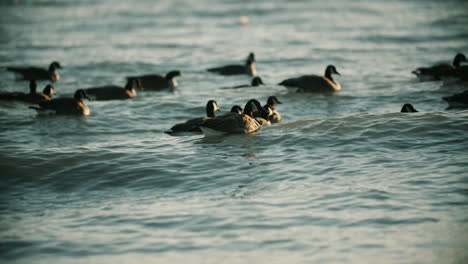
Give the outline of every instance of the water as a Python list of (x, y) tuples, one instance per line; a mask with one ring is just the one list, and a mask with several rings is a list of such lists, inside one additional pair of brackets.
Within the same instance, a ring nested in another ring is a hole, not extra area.
[[(468, 110), (449, 110), (441, 98), (467, 89), (466, 84), (448, 85), (441, 82), (418, 82), (410, 72), (417, 67), (443, 61), (450, 62), (458, 51), (468, 53), (468, 4), (463, 1), (330, 1), (326, 2), (292, 1), (136, 1), (20, 1), (16, 4), (4, 0), (1, 4), (0, 67), (11, 65), (47, 65), (55, 59), (62, 63), (61, 81), (54, 85), (59, 96), (71, 96), (76, 89), (109, 84), (124, 84), (126, 75), (164, 73), (174, 69), (183, 71), (177, 92), (139, 92), (137, 99), (125, 101), (88, 102), (91, 112), (89, 117), (39, 117), (22, 103), (0, 102), (0, 166), (2, 173), (0, 189), (0, 258), (2, 263), (387, 263), (468, 263), (468, 193), (467, 152)], [(206, 138), (201, 135), (175, 137), (162, 133), (173, 125), (204, 114), (207, 99), (215, 99), (224, 111), (253, 97), (264, 102), (269, 95), (277, 95), (283, 103), (277, 107), (284, 120), (253, 135)], [(322, 74), (328, 64), (334, 64), (342, 76), (337, 78), (343, 86), (342, 92), (332, 96), (291, 93), (276, 84), (284, 79), (304, 74)], [(223, 90), (219, 88), (249, 83), (248, 76), (223, 77), (206, 72), (206, 68), (240, 62), (252, 51), (256, 53), (258, 73), (268, 86), (252, 89)], [(12, 73), (0, 71), (0, 91), (27, 91), (28, 82), (16, 81)], [(413, 114), (399, 114), (400, 107), (409, 101), (421, 112)], [(240, 16), (248, 16), (249, 24), (241, 26)], [(41, 90), (48, 82), (38, 82)]]

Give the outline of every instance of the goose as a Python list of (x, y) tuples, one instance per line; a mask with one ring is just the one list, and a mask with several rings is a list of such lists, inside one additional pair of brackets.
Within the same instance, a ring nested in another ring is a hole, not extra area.
[(89, 99), (85, 91), (79, 88), (75, 93), (73, 98), (59, 98), (46, 101), (39, 102), (39, 107), (32, 106), (28, 108), (36, 110), (39, 114), (46, 113), (50, 111), (58, 115), (69, 115), (88, 116), (90, 113), (90, 111), (86, 104), (81, 100), (84, 98)]
[(175, 71), (171, 71), (164, 76), (158, 75), (157, 74), (137, 76), (127, 77), (127, 80), (136, 79), (138, 88), (144, 90), (162, 90), (169, 89), (173, 91), (179, 85), (175, 77), (179, 77), (184, 76), (182, 72), (178, 70), (173, 70)]
[(257, 110), (255, 111), (253, 111), (253, 116), (256, 121), (261, 125), (270, 125), (271, 123), (268, 118), (272, 115), (272, 111), (268, 104), (267, 107), (262, 107), (259, 101), (255, 99), (251, 99), (247, 104), (252, 103), (255, 105)]
[(451, 96), (445, 97), (443, 97), (443, 101), (444, 100), (449, 104), (449, 108), (468, 108), (468, 90), (465, 91)]
[(91, 99), (96, 100), (106, 100), (127, 99), (133, 98), (137, 95), (134, 88), (136, 80), (134, 79), (129, 79), (124, 87), (113, 85), (91, 88), (84, 89), (87, 94)]
[(254, 132), (260, 129), (261, 125), (253, 118), (253, 112), (257, 111), (257, 107), (255, 103), (250, 101), (245, 105), (243, 113), (236, 112), (240, 109), (234, 107), (230, 110), (236, 111), (227, 114), (210, 119), (205, 120), (205, 121), (200, 127), (202, 131), (205, 135), (231, 134), (246, 134)]
[(232, 87), (226, 87), (221, 89), (235, 89), (239, 88), (256, 87), (261, 85), (265, 85), (264, 84), (262, 80), (259, 76), (255, 76), (252, 80), (250, 85), (240, 85)]
[(186, 122), (174, 125), (169, 131), (166, 131), (166, 133), (171, 134), (183, 132), (201, 132), (199, 125), (200, 126), (205, 120), (216, 117), (215, 116), (215, 112), (217, 111), (221, 111), (216, 101), (212, 100), (209, 100), (206, 106), (206, 110), (207, 116), (188, 120)]
[(414, 108), (412, 104), (404, 104), (400, 112), (404, 113), (413, 112), (420, 112), (418, 111)]
[(444, 63), (435, 65), (430, 67), (421, 67), (411, 72), (414, 74), (422, 81), (427, 80), (441, 80), (448, 77), (452, 77), (456, 74), (455, 70), (460, 67), (461, 62), (467, 62), (467, 59), (463, 53), (457, 53), (453, 61), (452, 65)]
[(256, 72), (254, 64), (255, 60), (255, 56), (253, 52), (251, 52), (247, 57), (245, 65), (230, 65), (219, 67), (211, 68), (207, 70), (207, 71), (215, 73), (222, 75), (235, 75), (246, 74), (252, 76), (256, 76)]
[(30, 91), (28, 94), (22, 92), (4, 93), (0, 94), (0, 100), (5, 100), (20, 101), (24, 102), (37, 104), (41, 101), (51, 100), (51, 96), (55, 94), (55, 90), (53, 86), (52, 85), (48, 85), (44, 88), (42, 93), (38, 94), (36, 91), (37, 85), (35, 80), (31, 80), (29, 85)]
[(266, 109), (268, 107), (271, 109), (272, 113), (269, 117), (269, 121), (272, 123), (277, 123), (281, 121), (282, 119), (280, 115), (275, 109), (276, 104), (282, 104), (276, 96), (269, 96), (267, 100), (267, 104), (264, 106), (262, 106)]
[(294, 78), (287, 79), (278, 84), (288, 87), (293, 87), (298, 88), (296, 92), (321, 93), (330, 93), (335, 92), (341, 90), (341, 85), (337, 81), (332, 78), (332, 74), (340, 75), (336, 69), (334, 65), (327, 65), (325, 72), (325, 76), (311, 75), (306, 75)]
[(57, 69), (62, 69), (62, 68), (59, 62), (55, 61), (50, 64), (50, 65), (48, 69), (49, 70), (37, 67), (6, 67), (7, 71), (13, 72), (17, 75), (22, 77), (25, 80), (48, 80), (52, 82), (56, 82), (60, 80), (60, 75), (58, 74)]

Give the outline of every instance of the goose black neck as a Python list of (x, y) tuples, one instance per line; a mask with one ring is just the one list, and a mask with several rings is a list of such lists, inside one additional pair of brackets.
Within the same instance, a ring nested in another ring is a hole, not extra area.
[(132, 90), (134, 87), (134, 83), (135, 79), (131, 78), (133, 79), (128, 79), (128, 80), (125, 87), (126, 90)]
[(325, 77), (329, 79), (330, 81), (334, 82), (334, 80), (332, 76), (332, 72), (330, 68), (327, 68), (325, 72)]
[(458, 55), (454, 58), (453, 65), (456, 69), (457, 68), (460, 67), (460, 64), (463, 59), (462, 58), (460, 55)]
[(37, 86), (37, 85), (35, 80), (31, 80), (30, 83), (29, 87), (30, 89), (30, 94), (36, 94)]
[(212, 106), (210, 107), (209, 105), (206, 110), (207, 116), (208, 117), (215, 117), (215, 112)]

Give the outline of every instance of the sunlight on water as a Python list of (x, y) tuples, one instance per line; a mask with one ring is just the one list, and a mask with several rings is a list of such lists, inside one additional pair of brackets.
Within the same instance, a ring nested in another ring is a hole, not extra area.
[[(0, 100), (0, 167), (3, 177), (0, 187), (1, 263), (312, 263), (467, 263), (467, 152), (468, 110), (450, 108), (442, 98), (466, 90), (466, 83), (435, 81), (421, 82), (410, 72), (419, 67), (452, 62), (455, 53), (467, 53), (467, 4), (462, 1), (363, 2), (342, 0), (325, 3), (302, 1), (165, 1), (34, 1), (20, 0), (1, 2), (0, 92), (28, 92), (28, 82), (17, 79), (6, 67), (29, 65), (47, 68), (52, 61), (60, 61), (60, 81), (53, 84), (58, 97), (71, 97), (77, 89), (125, 84), (128, 76), (167, 73), (174, 70), (182, 71), (175, 93), (136, 89), (137, 97), (129, 100), (86, 101), (91, 116), (40, 116), (25, 103)], [(174, 136), (164, 133), (176, 124), (205, 115), (207, 100), (216, 100), (224, 115), (235, 104), (243, 106), (249, 99), (257, 98), (263, 106), (270, 95), (276, 95), (282, 103), (275, 107), (283, 119), (280, 123), (269, 125), (250, 135), (217, 135), (208, 137), (190, 133)], [(335, 94), (298, 93), (277, 84), (286, 79), (312, 74), (323, 75), (327, 65), (334, 65), (341, 76), (333, 76), (343, 87)], [(225, 65), (244, 65), (250, 52), (255, 53), (255, 67), (265, 86), (230, 89), (251, 83), (251, 75), (222, 76), (206, 70)], [(419, 113), (399, 113), (404, 103), (412, 103)], [(40, 92), (49, 82), (41, 79), (37, 88)]]

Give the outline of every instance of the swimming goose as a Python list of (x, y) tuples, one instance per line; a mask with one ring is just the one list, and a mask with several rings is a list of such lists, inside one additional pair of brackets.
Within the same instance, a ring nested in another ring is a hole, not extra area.
[(272, 123), (277, 123), (281, 121), (282, 119), (280, 115), (275, 109), (276, 104), (282, 104), (276, 96), (269, 96), (267, 100), (267, 104), (264, 106), (262, 106), (266, 109), (268, 107), (271, 109), (272, 113), (269, 117), (269, 121)]
[(270, 125), (271, 123), (269, 120), (269, 118), (272, 114), (272, 110), (269, 105), (266, 105), (266, 107), (262, 107), (259, 101), (255, 99), (251, 99), (247, 104), (252, 103), (255, 105), (257, 110), (255, 111), (253, 111), (253, 116), (257, 122), (261, 125)]
[(228, 87), (222, 88), (220, 89), (235, 89), (239, 88), (256, 87), (261, 85), (265, 85), (264, 84), (262, 80), (259, 76), (255, 76), (252, 80), (250, 85), (240, 85), (232, 87)]
[(188, 120), (184, 123), (177, 124), (175, 125), (168, 131), (166, 133), (170, 134), (182, 132), (201, 132), (199, 125), (200, 126), (205, 120), (216, 117), (215, 116), (215, 111), (220, 111), (220, 109), (216, 101), (212, 100), (209, 100), (206, 106), (206, 110), (207, 116)]
[(6, 100), (19, 101), (36, 104), (40, 102), (40, 101), (51, 100), (51, 96), (55, 94), (55, 90), (52, 85), (48, 85), (44, 88), (42, 93), (38, 94), (36, 91), (37, 85), (35, 80), (31, 80), (30, 83), (30, 91), (28, 94), (21, 92), (6, 93), (0, 94), (0, 100)]
[(59, 62), (55, 61), (50, 64), (48, 70), (42, 68), (34, 67), (6, 67), (7, 71), (9, 71), (13, 72), (18, 75), (23, 76), (21, 77), (25, 80), (48, 80), (52, 82), (56, 82), (60, 80), (60, 76), (56, 70), (56, 69), (60, 69), (62, 68)]
[(446, 97), (443, 97), (443, 101), (444, 100), (448, 103), (450, 108), (467, 108), (468, 106), (468, 90), (465, 91), (461, 93)]
[(404, 113), (411, 112), (420, 112), (418, 111), (414, 108), (412, 104), (404, 104), (400, 112)]
[[(205, 120), (205, 121), (200, 127), (202, 131), (205, 135), (217, 134), (221, 133), (240, 134), (246, 134), (254, 132), (260, 129), (261, 125), (253, 118), (253, 112), (257, 111), (257, 107), (254, 102), (249, 101), (244, 108), (243, 113), (234, 112), (230, 113), (210, 119)], [(234, 108), (230, 110), (238, 111), (238, 108)]]
[(208, 69), (207, 71), (215, 73), (222, 75), (233, 75), (246, 74), (252, 76), (256, 76), (256, 72), (254, 64), (255, 60), (255, 56), (253, 52), (251, 52), (247, 58), (246, 61), (245, 65), (230, 65)]
[(467, 59), (464, 54), (458, 53), (455, 57), (453, 61), (452, 65), (444, 63), (435, 65), (430, 67), (422, 67), (417, 69), (411, 72), (414, 74), (421, 80), (441, 80), (448, 77), (452, 77), (456, 75), (455, 70), (460, 67), (461, 62), (467, 62)]
[(171, 71), (164, 76), (158, 75), (157, 74), (137, 76), (127, 77), (127, 80), (136, 79), (138, 88), (144, 90), (160, 90), (169, 89), (173, 91), (178, 85), (177, 81), (175, 77), (183, 76), (183, 72), (177, 70), (175, 71)]
[(134, 79), (128, 79), (127, 83), (125, 87), (114, 85), (105, 86), (85, 89), (86, 92), (89, 97), (94, 100), (105, 100), (128, 99), (133, 98), (137, 95), (134, 88), (136, 80)]
[(322, 93), (328, 93), (335, 92), (341, 90), (341, 85), (337, 81), (332, 78), (332, 74), (340, 75), (336, 69), (334, 65), (328, 65), (325, 71), (325, 76), (311, 75), (306, 75), (296, 78), (287, 79), (278, 84), (280, 85), (298, 88), (297, 92)]
[(86, 104), (82, 101), (83, 97), (89, 99), (85, 91), (81, 89), (76, 91), (73, 98), (59, 98), (46, 101), (39, 102), (39, 107), (34, 107), (32, 106), (28, 108), (34, 109), (39, 113), (46, 113), (51, 111), (58, 115), (75, 115), (86, 116), (90, 114), (90, 111)]

